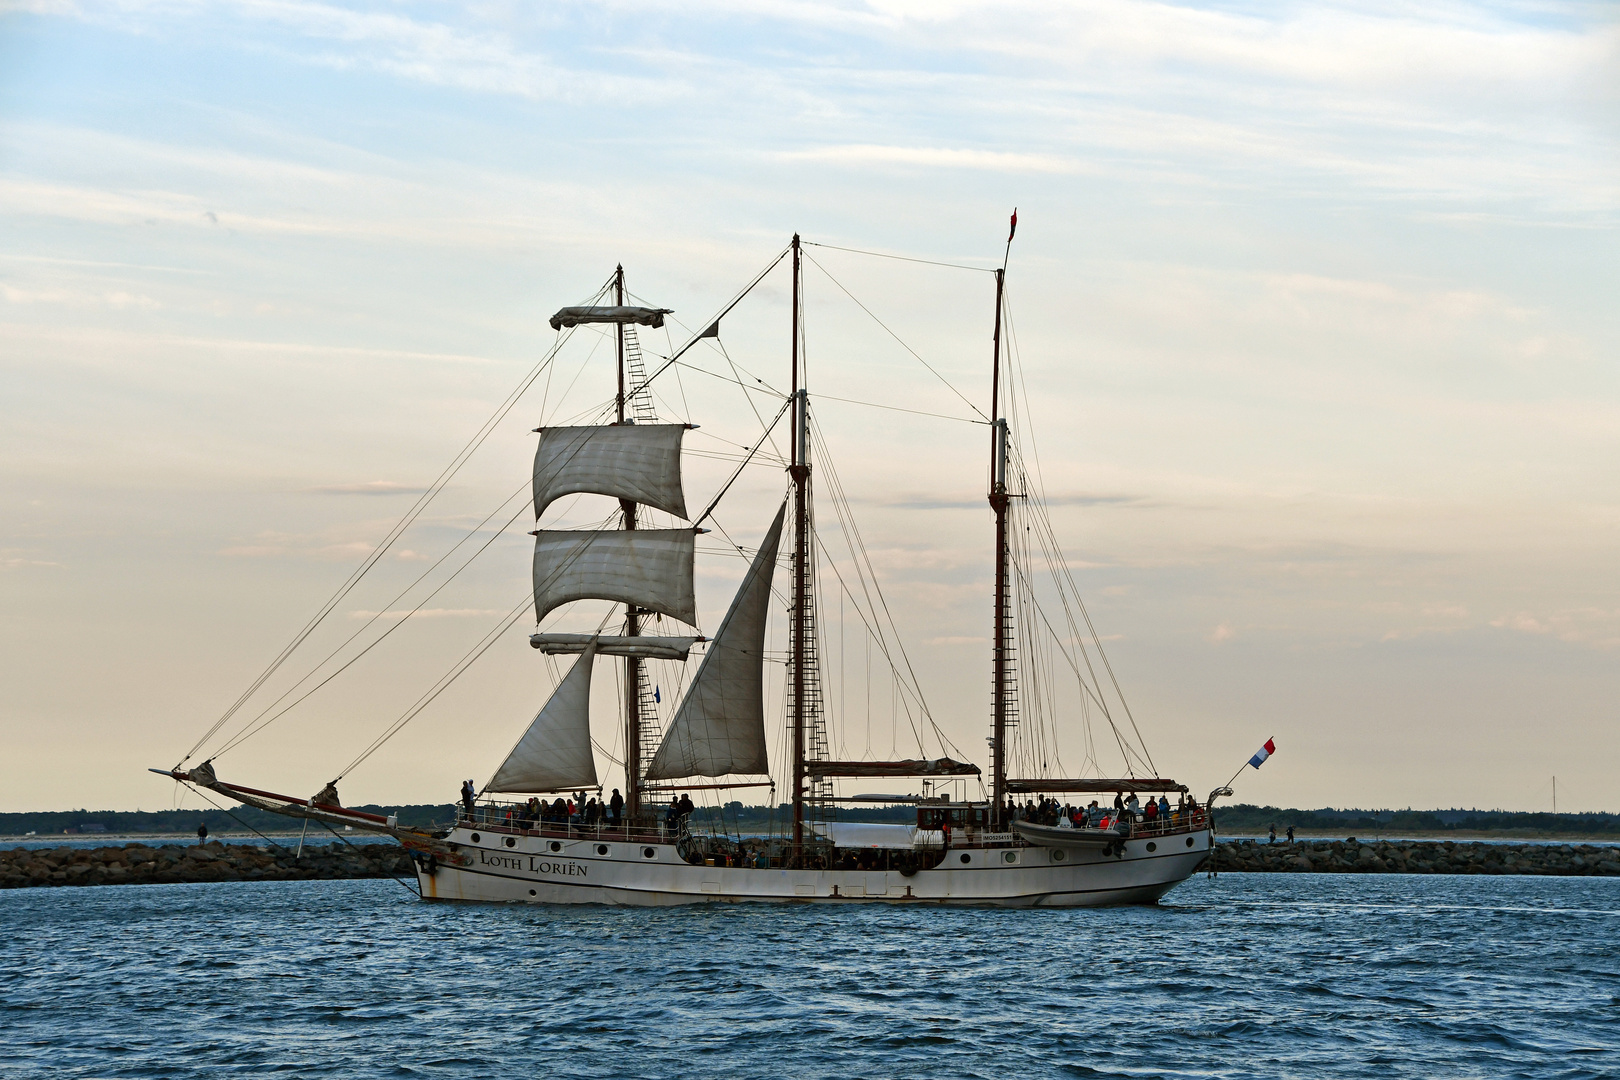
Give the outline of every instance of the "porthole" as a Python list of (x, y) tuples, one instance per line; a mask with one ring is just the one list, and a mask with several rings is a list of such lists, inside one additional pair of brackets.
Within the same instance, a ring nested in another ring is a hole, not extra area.
[(971, 860), (971, 856), (965, 853), (960, 856), (960, 860), (962, 864), (968, 864)]
[(481, 838), (479, 833), (475, 832), (471, 834), (471, 841), (474, 843), (478, 843)]
[(1013, 851), (1008, 851), (1003, 854), (1004, 863), (1013, 864), (1018, 862), (1018, 853)]
[(536, 890), (532, 889), (529, 890), (529, 895), (531, 896), (535, 896), (536, 894)]
[(608, 846), (603, 844), (598, 844), (595, 849), (597, 854), (600, 856), (606, 856), (609, 852)]
[(1194, 840), (1191, 836), (1186, 839), (1186, 847), (1194, 847)]
[(562, 851), (562, 843), (553, 840), (548, 846), (553, 853)]
[(644, 858), (652, 859), (656, 857), (656, 850), (652, 847), (643, 847), (642, 852)]
[(510, 848), (515, 847), (515, 838), (507, 837), (504, 842), (506, 846)]
[(1061, 849), (1054, 849), (1051, 853), (1051, 861), (1056, 862), (1060, 862), (1064, 860), (1067, 854)]
[(1149, 853), (1156, 851), (1156, 843), (1151, 841), (1146, 844), (1146, 849)]

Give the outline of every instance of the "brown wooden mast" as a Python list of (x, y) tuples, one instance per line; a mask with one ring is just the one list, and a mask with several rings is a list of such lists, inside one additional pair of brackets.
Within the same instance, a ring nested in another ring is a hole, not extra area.
[[(641, 660), (636, 657), (625, 657), (625, 664), (626, 778), (625, 815), (633, 823), (641, 817), (642, 762), (640, 696)], [(617, 366), (616, 422), (621, 425), (626, 423), (625, 377), (626, 373), (625, 340), (625, 323), (619, 322), (616, 328)], [(621, 499), (624, 530), (636, 529), (637, 502)], [(626, 636), (639, 635), (638, 609), (632, 604), (626, 604)], [(621, 264), (615, 268), (615, 303), (621, 307), (625, 304), (624, 271)]]
[(805, 391), (800, 388), (799, 360), (801, 272), (800, 235), (794, 234), (792, 241), (791, 385), (794, 397), (790, 475), (794, 485), (794, 525), (792, 618), (790, 634), (791, 688), (793, 852), (795, 865), (802, 861), (804, 827), (807, 691), (804, 663), (807, 630), (808, 566), (807, 536), (809, 469), (807, 450), (807, 406)]
[(990, 504), (994, 512), (996, 537), (993, 657), (993, 728), (991, 742), (992, 766), (992, 821), (999, 825), (1007, 795), (1005, 744), (1008, 715), (1008, 637), (1012, 629), (1009, 599), (1008, 535), (1007, 512), (1009, 499), (1006, 489), (1007, 423), (999, 414), (999, 362), (1005, 268), (996, 269), (996, 305), (994, 322), (991, 415), (992, 424)]

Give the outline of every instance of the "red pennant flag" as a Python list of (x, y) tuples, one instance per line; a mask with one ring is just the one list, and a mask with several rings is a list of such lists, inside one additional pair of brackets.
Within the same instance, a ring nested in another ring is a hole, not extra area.
[(1017, 220), (1017, 212), (1016, 207), (1011, 216), (1010, 229), (1008, 243), (1010, 244), (1016, 232)]

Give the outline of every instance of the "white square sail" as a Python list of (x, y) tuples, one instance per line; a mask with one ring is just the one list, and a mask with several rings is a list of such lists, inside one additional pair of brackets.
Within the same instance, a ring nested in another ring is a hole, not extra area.
[(693, 570), (696, 532), (690, 528), (662, 530), (589, 531), (545, 530), (537, 531), (532, 571), (537, 621), (562, 604), (583, 598), (617, 601), (667, 615), (693, 625), (696, 621)]
[(610, 496), (651, 506), (683, 519), (687, 518), (681, 475), (681, 446), (686, 424), (624, 424), (620, 425), (542, 428), (534, 461), (533, 474), (534, 510), (537, 520), (554, 500), (565, 495), (583, 492)]

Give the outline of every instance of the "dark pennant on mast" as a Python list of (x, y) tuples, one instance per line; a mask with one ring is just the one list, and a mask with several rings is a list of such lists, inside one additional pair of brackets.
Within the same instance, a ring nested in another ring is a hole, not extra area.
[[(640, 700), (641, 662), (639, 657), (625, 657), (626, 784), (625, 813), (631, 822), (639, 821), (641, 813), (642, 762)], [(626, 423), (625, 375), (626, 371), (625, 326), (622, 322), (616, 326), (617, 368), (616, 421), (620, 425)], [(636, 529), (637, 502), (621, 499), (624, 530)], [(638, 610), (634, 604), (626, 604), (626, 637), (633, 637), (639, 634)], [(622, 308), (625, 302), (624, 272), (621, 264), (615, 268), (615, 303)]]
[(990, 504), (994, 512), (996, 537), (993, 660), (993, 726), (991, 742), (992, 770), (993, 821), (1000, 826), (1007, 796), (1005, 741), (1008, 719), (1009, 675), (1008, 668), (1009, 636), (1012, 630), (1009, 591), (1007, 516), (1009, 498), (1006, 489), (1008, 421), (999, 415), (999, 365), (1005, 267), (996, 270), (996, 302), (994, 322), (991, 415), (992, 424)]

